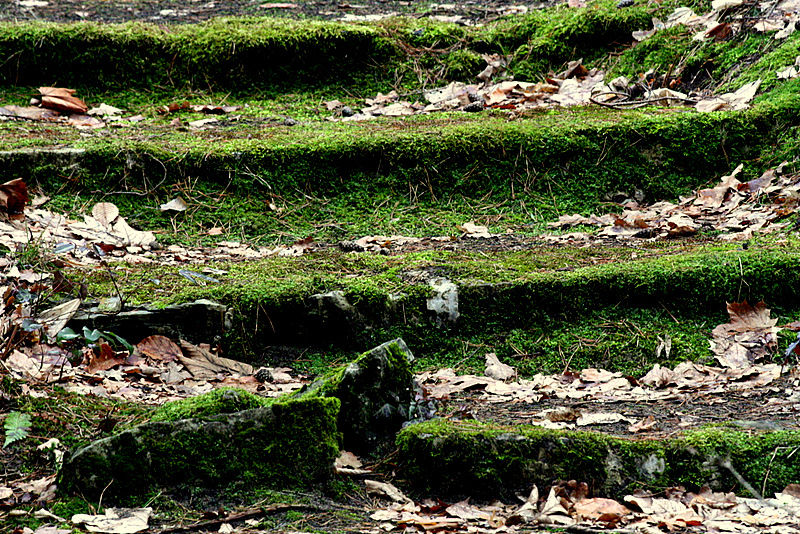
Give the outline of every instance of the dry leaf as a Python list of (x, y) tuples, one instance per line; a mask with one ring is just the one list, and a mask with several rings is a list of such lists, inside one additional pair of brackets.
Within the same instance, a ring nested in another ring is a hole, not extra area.
[(195, 378), (206, 379), (216, 378), (218, 373), (234, 373), (242, 375), (252, 375), (254, 370), (251, 365), (230, 359), (219, 357), (204, 349), (190, 343), (184, 340), (180, 340), (180, 346), (185, 356), (178, 356), (180, 361)]
[(485, 372), (485, 376), (498, 380), (505, 381), (513, 378), (517, 375), (516, 370), (512, 367), (499, 361), (499, 360), (495, 353), (486, 353), (485, 358), (486, 365)]
[(123, 508), (107, 508), (104, 515), (99, 515), (77, 514), (71, 518), (71, 522), (76, 525), (82, 525), (87, 531), (110, 534), (132, 534), (143, 531), (148, 529), (148, 523), (153, 509), (148, 507), (131, 509)]
[(656, 425), (656, 420), (653, 415), (649, 415), (638, 422), (633, 424), (628, 427), (628, 432), (634, 433), (653, 429)]
[(468, 222), (458, 227), (464, 233), (464, 237), (475, 238), (489, 238), (493, 236), (489, 232), (488, 227), (474, 224), (473, 222)]
[(347, 451), (341, 451), (340, 456), (335, 460), (334, 465), (335, 467), (344, 468), (361, 468), (363, 465), (361, 461), (352, 453)]
[(372, 480), (363, 480), (368, 494), (371, 494), (386, 497), (393, 501), (400, 503), (412, 503), (413, 501), (406, 496), (397, 488), (393, 485), (389, 483), (380, 482)]
[(596, 520), (604, 522), (615, 522), (632, 513), (628, 508), (614, 500), (605, 498), (589, 498), (579, 500), (574, 503), (574, 511), (578, 518), (582, 518)]
[(41, 87), (38, 89), (41, 96), (41, 106), (47, 108), (67, 113), (78, 113), (83, 114), (87, 112), (89, 108), (82, 100), (74, 96), (75, 90), (63, 88), (45, 87)]
[(114, 204), (106, 202), (102, 202), (94, 205), (92, 209), (92, 217), (100, 223), (104, 227), (108, 228), (116, 220), (120, 213), (118, 208)]
[(55, 339), (58, 333), (63, 329), (79, 308), (81, 303), (81, 299), (74, 299), (43, 311), (39, 314), (37, 318), (45, 327), (45, 333), (50, 340)]
[(153, 335), (145, 338), (136, 345), (136, 348), (144, 355), (152, 359), (165, 362), (173, 362), (178, 361), (183, 354), (179, 346), (165, 336), (159, 335)]
[(167, 203), (160, 205), (160, 211), (170, 211), (183, 212), (188, 208), (188, 204), (180, 197), (176, 197)]
[(122, 364), (125, 362), (125, 358), (117, 355), (110, 345), (104, 342), (100, 342), (97, 347), (98, 352), (90, 347), (84, 348), (84, 356), (87, 361), (86, 372), (93, 374), (101, 371), (105, 371)]
[(581, 426), (604, 424), (614, 424), (622, 421), (629, 422), (631, 421), (621, 414), (608, 412), (599, 412), (595, 413), (582, 413), (576, 420), (576, 425)]
[(11, 215), (15, 215), (23, 213), (25, 205), (28, 203), (29, 197), (26, 184), (21, 178), (8, 181), (0, 185), (0, 211), (4, 212)]

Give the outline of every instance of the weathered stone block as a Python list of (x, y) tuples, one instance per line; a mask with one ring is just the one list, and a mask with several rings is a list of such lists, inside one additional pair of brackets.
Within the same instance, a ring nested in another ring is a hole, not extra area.
[(339, 435), (336, 424), (340, 403), (336, 398), (310, 397), (302, 399), (274, 401), (265, 406), (248, 410), (173, 421), (152, 421), (90, 444), (67, 458), (61, 471), (59, 485), (61, 489), (95, 499), (103, 492), (104, 498), (143, 494), (154, 489), (175, 488), (187, 483), (212, 487), (228, 485), (232, 482), (271, 487), (299, 487), (324, 480), (332, 474), (332, 466), (339, 450)]
[(342, 401), (338, 419), (339, 430), (343, 435), (345, 448), (358, 452), (368, 452), (387, 439), (394, 439), (394, 434), (409, 417), (409, 409), (414, 397), (413, 376), (411, 368), (414, 358), (404, 341), (398, 338), (378, 346), (363, 354), (344, 368), (326, 375), (295, 395), (299, 398), (334, 397)]

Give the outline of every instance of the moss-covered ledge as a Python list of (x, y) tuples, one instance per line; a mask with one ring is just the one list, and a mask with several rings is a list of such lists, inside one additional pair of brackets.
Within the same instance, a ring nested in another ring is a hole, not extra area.
[(673, 2), (657, 7), (635, 5), (618, 11), (613, 0), (595, 0), (585, 9), (550, 8), (472, 28), (413, 17), (358, 24), (341, 22), (259, 17), (221, 18), (198, 24), (161, 25), (149, 23), (99, 24), (88, 22), (62, 24), (37, 22), (0, 24), (0, 57), (14, 57), (0, 66), (0, 84), (76, 83), (82, 86), (198, 85), (206, 88), (207, 81), (226, 88), (286, 86), (312, 82), (346, 82), (365, 74), (390, 80), (393, 74), (386, 64), (414, 50), (415, 66), (438, 63), (463, 76), (464, 63), (470, 76), (481, 70), (480, 53), (508, 53), (518, 50), (520, 72), (538, 74), (551, 65), (579, 57), (594, 59), (628, 41), (632, 31), (648, 25), (652, 16), (663, 11), (662, 17), (670, 13)]
[[(129, 302), (159, 306), (208, 299), (228, 307), (232, 320), (222, 339), (229, 353), (244, 361), (267, 345), (333, 345), (364, 350), (389, 337), (403, 337), (422, 358), (442, 347), (450, 337), (470, 335), (552, 324), (552, 320), (573, 321), (602, 309), (660, 309), (666, 305), (671, 312), (698, 316), (725, 312), (725, 301), (764, 300), (771, 306), (794, 310), (800, 294), (800, 252), (795, 245), (771, 245), (767, 242), (744, 251), (729, 245), (698, 246), (698, 250), (664, 254), (630, 260), (630, 249), (618, 247), (577, 250), (572, 257), (559, 251), (548, 256), (546, 248), (494, 253), (429, 252), (390, 256), (359, 254), (323, 253), (294, 258), (271, 258), (254, 262), (214, 265), (227, 271), (216, 285), (196, 286), (177, 274), (178, 267), (138, 266), (118, 271), (116, 283)], [(136, 339), (144, 335), (141, 322), (123, 323), (123, 314), (93, 318), (93, 325)], [(116, 294), (108, 277), (100, 270), (89, 289), (96, 295)], [(451, 295), (438, 292), (420, 272), (452, 281)], [(605, 259), (602, 265), (587, 265), (586, 254)]]
[(793, 458), (800, 445), (800, 433), (797, 429), (758, 433), (720, 426), (686, 433), (680, 437), (662, 440), (621, 438), (593, 432), (547, 430), (531, 426), (504, 427), (472, 422), (456, 422), (439, 419), (408, 426), (399, 433), (397, 440), (400, 468), (397, 473), (420, 491), (452, 495), (512, 496), (516, 490), (528, 490), (532, 484), (547, 486), (557, 480), (578, 480), (587, 482), (597, 494), (619, 497), (641, 487), (656, 489), (677, 485), (695, 488), (706, 483), (715, 489), (748, 491), (741, 488), (734, 471), (755, 487), (761, 488), (762, 482), (768, 493), (782, 490), (787, 484), (800, 482), (800, 464)]
[[(102, 495), (113, 500), (125, 497), (141, 498), (152, 491), (162, 489), (173, 490), (187, 485), (236, 489), (306, 487), (329, 479), (333, 473), (333, 462), (339, 451), (339, 435), (336, 424), (340, 403), (336, 398), (315, 398), (270, 401), (261, 407), (227, 413), (229, 409), (257, 404), (245, 393), (228, 390), (188, 400), (176, 407), (162, 409), (163, 420), (149, 422), (92, 443), (68, 456), (59, 474), (59, 489), (67, 493), (77, 493), (93, 499)], [(169, 420), (183, 415), (197, 415), (193, 418)]]

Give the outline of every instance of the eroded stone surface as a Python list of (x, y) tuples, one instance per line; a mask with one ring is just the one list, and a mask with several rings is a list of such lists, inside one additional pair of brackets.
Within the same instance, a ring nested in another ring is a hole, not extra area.
[(342, 406), (338, 420), (340, 430), (343, 434), (345, 448), (359, 452), (371, 450), (384, 440), (393, 438), (394, 434), (409, 417), (410, 406), (414, 398), (413, 390), (414, 384), (411, 368), (414, 358), (404, 341), (398, 338), (378, 346), (363, 354), (344, 368), (320, 379), (298, 394), (302, 398), (318, 396), (339, 398)]
[(240, 484), (279, 487), (296, 487), (312, 484), (328, 478), (332, 473), (332, 464), (339, 451), (336, 419), (340, 403), (336, 398), (311, 397), (306, 399), (277, 402), (265, 407), (201, 418), (149, 422), (92, 443), (78, 450), (66, 459), (60, 475), (60, 488), (90, 498), (103, 494), (105, 499), (131, 495), (142, 495), (152, 490), (177, 488), (184, 484), (212, 487)]
[(206, 299), (160, 308), (144, 308), (128, 310), (117, 313), (103, 313), (98, 309), (76, 314), (68, 324), (77, 331), (84, 326), (113, 332), (128, 340), (139, 340), (149, 335), (158, 334), (177, 339), (184, 339), (197, 342), (218, 342), (225, 331), (230, 328), (230, 313), (225, 305)]

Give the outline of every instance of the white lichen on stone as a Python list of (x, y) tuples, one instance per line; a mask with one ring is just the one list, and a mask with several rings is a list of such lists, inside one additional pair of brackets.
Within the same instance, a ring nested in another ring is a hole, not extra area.
[(427, 281), (434, 291), (434, 295), (427, 300), (427, 309), (434, 312), (441, 318), (447, 319), (451, 322), (455, 322), (458, 318), (460, 314), (458, 310), (458, 290), (457, 285), (445, 278), (441, 277), (435, 277)]

